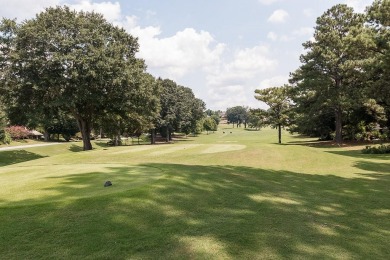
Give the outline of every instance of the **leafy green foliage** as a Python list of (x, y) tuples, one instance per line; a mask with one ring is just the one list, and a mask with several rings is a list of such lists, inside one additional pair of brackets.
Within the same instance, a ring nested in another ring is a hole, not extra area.
[[(367, 94), (375, 99), (379, 105), (384, 107), (388, 118), (390, 115), (390, 87), (388, 83), (390, 80), (390, 0), (376, 0), (367, 10), (367, 25), (371, 32), (371, 38), (374, 43), (374, 46), (370, 48), (370, 56), (372, 57), (372, 61), (366, 68), (367, 73), (369, 76), (369, 80), (367, 81), (368, 87)], [(386, 126), (390, 128), (390, 123), (388, 120)]]
[(258, 100), (263, 102), (269, 106), (269, 108), (266, 113), (258, 111), (258, 116), (261, 121), (261, 115), (265, 113), (265, 119), (264, 121), (266, 124), (278, 129), (278, 142), (281, 143), (281, 128), (288, 126), (290, 123), (290, 118), (289, 116), (290, 108), (292, 105), (289, 95), (289, 91), (290, 87), (287, 85), (280, 87), (275, 87), (263, 89), (259, 89), (255, 90), (256, 96), (254, 97)]
[(161, 90), (159, 82), (151, 75), (147, 73), (143, 73), (133, 78), (134, 87), (131, 93), (124, 93), (123, 101), (110, 108), (106, 108), (95, 123), (96, 127), (102, 130), (104, 134), (108, 136), (113, 140), (113, 144), (118, 145), (120, 144), (121, 135), (130, 136), (138, 136), (145, 132), (147, 132), (151, 129), (155, 128), (155, 122), (159, 116), (160, 104), (160, 98), (159, 98)]
[(215, 122), (217, 126), (218, 126), (221, 120), (221, 117), (222, 111), (218, 110), (219, 111), (213, 111), (209, 109), (205, 111), (206, 116), (208, 116), (212, 118)]
[(390, 153), (390, 145), (381, 145), (379, 146), (366, 146), (362, 151), (363, 154), (386, 154)]
[(10, 144), (12, 140), (11, 134), (9, 132), (4, 129), (0, 129), (0, 142), (1, 142), (5, 144)]
[(45, 130), (46, 130), (49, 135), (53, 135), (57, 134), (58, 135), (62, 135), (63, 137), (66, 141), (70, 141), (71, 137), (75, 136), (75, 135), (79, 130), (78, 126), (76, 122), (73, 118), (65, 117), (61, 117), (63, 118), (55, 118), (49, 126), (46, 126)]
[(213, 118), (209, 117), (205, 118), (204, 117), (203, 124), (203, 129), (207, 131), (207, 135), (209, 131), (217, 131), (218, 126)]
[(248, 124), (250, 128), (260, 129), (261, 128), (266, 126), (267, 115), (267, 111), (266, 111), (262, 109), (250, 109), (248, 112)]
[[(325, 117), (331, 119), (327, 112), (332, 112), (335, 120), (335, 138), (337, 142), (342, 142), (342, 131), (344, 116), (355, 106), (360, 103), (364, 86), (364, 67), (367, 61), (367, 48), (372, 45), (369, 32), (365, 30), (363, 24), (364, 20), (362, 15), (354, 13), (352, 8), (342, 5), (336, 5), (330, 9), (317, 19), (317, 25), (315, 28), (314, 41), (309, 41), (303, 44), (308, 53), (301, 56), (302, 65), (297, 71), (292, 74), (291, 83), (295, 84), (295, 93), (293, 98), (300, 110), (308, 120), (296, 121), (304, 124), (312, 119), (319, 121), (319, 117)], [(322, 132), (321, 135), (329, 135), (330, 127), (321, 127), (316, 132)]]
[(196, 98), (194, 94), (190, 88), (185, 87), (178, 85), (174, 81), (167, 79), (158, 79), (162, 87), (160, 99), (161, 101), (161, 106), (160, 115), (158, 119), (159, 130), (161, 135), (167, 138), (167, 142), (171, 140), (171, 134), (175, 131), (184, 132), (182, 133), (188, 134), (197, 132), (198, 124), (204, 116), (205, 104), (202, 100)]
[(142, 86), (137, 79), (141, 77), (145, 69), (143, 61), (136, 58), (135, 54), (138, 50), (137, 39), (128, 34), (122, 29), (109, 24), (101, 14), (71, 11), (68, 7), (47, 8), (33, 19), (23, 22), (12, 34), (12, 50), (8, 58), (9, 70), (8, 77), (11, 82), (5, 82), (10, 93), (10, 105), (32, 111), (36, 110), (41, 111), (45, 109), (58, 108), (72, 115), (77, 121), (83, 138), (84, 150), (91, 150), (92, 146), (89, 139), (92, 128), (92, 124), (100, 115), (102, 111), (116, 112), (122, 108), (122, 104), (127, 102), (131, 104), (141, 96), (139, 90)]
[(228, 108), (226, 112), (226, 115), (228, 122), (233, 124), (233, 128), (235, 123), (236, 124), (238, 128), (241, 124), (244, 124), (245, 129), (246, 128), (248, 117), (248, 112), (249, 108), (241, 106), (237, 106), (229, 108)]

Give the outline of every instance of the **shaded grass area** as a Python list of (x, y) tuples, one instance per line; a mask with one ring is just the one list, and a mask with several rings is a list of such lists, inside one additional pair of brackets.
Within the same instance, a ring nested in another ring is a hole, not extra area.
[(2, 151), (0, 155), (0, 167), (19, 163), (24, 162), (35, 160), (41, 158), (45, 157), (44, 156), (31, 152), (23, 150), (12, 150), (8, 151)]
[[(0, 239), (0, 252), (8, 258), (55, 258), (59, 256), (66, 258), (112, 258), (116, 259), (131, 258), (147, 259), (164, 258), (182, 258), (301, 259), (387, 259), (390, 254), (389, 244), (390, 228), (390, 202), (389, 198), (390, 176), (387, 172), (375, 172), (366, 177), (350, 179), (329, 175), (312, 175), (247, 167), (168, 164), (143, 164), (165, 171), (165, 177), (149, 186), (105, 196), (95, 197), (57, 204), (49, 203), (40, 206), (22, 207), (8, 207), (0, 212), (0, 226), (3, 235)], [(366, 162), (355, 165), (364, 169), (375, 167)], [(71, 181), (82, 182), (81, 176), (73, 176)]]
[[(45, 203), (65, 201), (69, 202), (73, 200), (88, 197), (92, 197), (101, 196), (126, 190), (136, 189), (140, 186), (152, 183), (162, 176), (162, 172), (158, 169), (152, 167), (132, 166), (120, 164), (110, 164), (85, 164), (81, 165), (73, 164), (62, 164), (50, 165), (50, 171), (45, 170), (48, 166), (43, 165), (23, 167), (9, 167), (6, 172), (0, 168), (0, 175), (9, 177), (2, 180), (3, 187), (0, 195), (0, 207), (9, 205), (16, 206), (27, 206), (38, 203)], [(108, 187), (104, 187), (104, 183), (109, 180), (114, 184), (116, 188)]]

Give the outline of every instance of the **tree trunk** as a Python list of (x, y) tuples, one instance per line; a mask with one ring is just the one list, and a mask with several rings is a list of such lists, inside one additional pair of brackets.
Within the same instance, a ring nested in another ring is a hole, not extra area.
[(343, 140), (342, 135), (342, 112), (340, 107), (338, 107), (335, 112), (335, 122), (336, 128), (335, 139), (336, 143), (341, 144)]
[(50, 141), (50, 135), (45, 129), (44, 134), (44, 141), (46, 142)]
[(170, 139), (170, 133), (169, 128), (167, 125), (166, 132), (166, 142), (168, 143)]
[(281, 144), (281, 124), (278, 124), (278, 143)]
[(151, 131), (151, 142), (152, 146), (154, 144), (156, 144), (155, 135), (155, 131), (154, 127)]
[(116, 134), (114, 138), (114, 146), (119, 146), (120, 144), (120, 139), (121, 139), (120, 135)]
[(88, 150), (92, 150), (92, 146), (90, 138), (91, 130), (91, 123), (86, 120), (82, 119), (83, 118), (78, 118), (77, 121), (82, 137), (83, 145), (83, 149), (84, 151)]

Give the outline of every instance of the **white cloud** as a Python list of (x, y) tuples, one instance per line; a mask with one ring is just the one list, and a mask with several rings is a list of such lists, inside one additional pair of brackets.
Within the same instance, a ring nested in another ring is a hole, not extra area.
[(314, 29), (310, 27), (303, 27), (293, 31), (288, 34), (279, 35), (272, 31), (267, 34), (267, 38), (273, 41), (290, 42), (295, 40), (299, 37), (305, 37), (308, 39), (313, 36), (314, 32)]
[(259, 102), (254, 99), (254, 92), (258, 79), (262, 78), (265, 74), (272, 73), (278, 65), (278, 61), (270, 57), (270, 49), (266, 46), (261, 45), (251, 48), (241, 49), (236, 51), (231, 61), (220, 65), (219, 69), (208, 73), (206, 84), (208, 88), (208, 98), (216, 108), (227, 107), (238, 105), (258, 106)]
[(121, 20), (121, 8), (119, 2), (105, 2), (95, 3), (89, 0), (81, 0), (83, 1), (79, 1), (75, 4), (65, 4), (68, 6), (72, 9), (74, 9), (77, 11), (85, 11), (89, 12), (94, 11), (97, 13), (101, 13), (109, 22), (116, 22), (120, 20)]
[(284, 11), (286, 10), (279, 9), (275, 11), (274, 11), (270, 17), (268, 19), (269, 22), (274, 23), (284, 23), (289, 16), (288, 12)]
[(212, 86), (219, 86), (242, 85), (249, 81), (255, 77), (260, 73), (268, 72), (274, 70), (278, 64), (277, 61), (269, 57), (269, 48), (265, 46), (260, 45), (252, 48), (242, 49), (235, 52), (233, 61), (222, 64), (218, 70), (216, 70), (209, 74), (208, 79), (208, 84)]
[(274, 32), (270, 31), (272, 32), (270, 32), (267, 34), (267, 38), (272, 40), (273, 41), (279, 40), (278, 39), (278, 35)]
[(0, 0), (0, 17), (4, 17), (12, 19), (17, 18), (19, 22), (26, 19), (32, 18), (38, 13), (44, 10), (46, 7), (58, 5), (60, 2), (60, 0), (33, 0), (35, 1), (27, 0), (20, 0), (16, 1), (4, 0)]
[(217, 89), (213, 88), (208, 90), (207, 94), (213, 109), (218, 109), (232, 107), (238, 105), (248, 105), (252, 103), (257, 103), (254, 97), (254, 90), (252, 91), (251, 96), (248, 96), (248, 90), (244, 86), (238, 85), (225, 86), (227, 87), (221, 89)]
[(281, 86), (285, 84), (288, 84), (288, 76), (284, 75), (278, 75), (280, 76), (276, 76), (262, 80), (259, 85), (258, 88), (259, 89), (263, 89), (273, 87), (277, 87)]
[(126, 16), (125, 18), (125, 22), (124, 20), (121, 25), (123, 25), (121, 26), (125, 28), (125, 29), (130, 30), (137, 27), (138, 25), (138, 17), (134, 16)]
[(225, 49), (225, 44), (217, 43), (209, 32), (203, 31), (199, 32), (192, 28), (187, 28), (170, 37), (161, 38), (161, 28), (151, 26), (143, 28), (137, 25), (135, 17), (128, 17), (124, 26), (131, 34), (139, 38), (140, 49), (139, 56), (145, 60), (149, 68), (153, 69), (157, 69), (162, 72), (164, 77), (171, 77), (176, 80), (195, 69), (206, 70), (215, 66), (220, 62), (220, 58)]

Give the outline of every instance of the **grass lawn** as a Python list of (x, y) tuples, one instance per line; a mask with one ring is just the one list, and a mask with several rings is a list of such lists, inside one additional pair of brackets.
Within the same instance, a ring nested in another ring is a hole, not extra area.
[[(237, 259), (390, 259), (390, 155), (365, 155), (360, 152), (363, 146), (340, 147), (318, 143), (313, 140), (284, 133), (282, 145), (277, 145), (277, 130), (248, 131), (223, 125), (219, 131), (197, 137), (181, 138), (173, 144), (109, 147), (97, 142), (93, 151), (81, 152), (81, 143), (71, 143), (0, 152), (0, 259)], [(105, 180), (111, 180), (114, 186), (103, 188)]]

